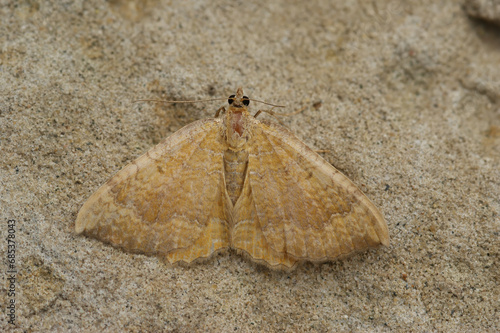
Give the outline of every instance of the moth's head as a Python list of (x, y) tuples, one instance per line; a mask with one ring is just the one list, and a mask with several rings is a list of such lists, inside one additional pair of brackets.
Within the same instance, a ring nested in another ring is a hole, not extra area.
[(246, 107), (250, 104), (250, 99), (246, 96), (243, 95), (243, 91), (242, 88), (238, 88), (236, 94), (229, 96), (228, 101), (230, 107), (237, 109), (241, 108), (242, 110), (247, 108)]

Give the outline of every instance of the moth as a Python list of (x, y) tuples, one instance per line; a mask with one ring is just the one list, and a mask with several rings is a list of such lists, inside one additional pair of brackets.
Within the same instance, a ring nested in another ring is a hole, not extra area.
[(77, 233), (82, 233), (128, 251), (161, 256), (171, 263), (183, 262), (188, 263), (207, 258), (225, 249), (233, 249), (255, 261), (275, 269), (290, 270), (303, 261), (320, 262), (331, 261), (365, 249), (389, 244), (388, 228), (383, 216), (375, 206), (350, 180), (302, 142), (287, 129), (273, 122), (258, 120), (248, 112), (250, 100), (240, 87), (228, 100), (228, 107), (219, 109), (215, 117), (194, 122), (184, 127), (122, 169), (97, 190), (85, 203), (78, 214), (75, 227)]

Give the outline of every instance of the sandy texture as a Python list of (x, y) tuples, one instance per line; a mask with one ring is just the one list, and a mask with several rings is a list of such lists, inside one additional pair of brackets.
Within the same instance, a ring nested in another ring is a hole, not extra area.
[[(223, 331), (488, 331), (500, 330), (499, 246), (500, 232), (500, 36), (496, 27), (469, 18), (460, 1), (376, 1), (209, 1), (111, 1), (41, 2), (27, 1), (0, 1), (0, 153), (0, 247), (2, 272), (0, 328), (23, 331), (78, 331), (101, 332), (132, 331)], [(157, 258), (125, 253), (95, 240), (74, 234), (76, 213), (87, 198), (116, 171), (167, 136), (196, 119), (212, 116), (224, 101), (187, 105), (132, 104), (136, 98), (190, 99), (226, 97), (242, 85), (249, 97), (289, 106), (283, 112), (290, 112), (308, 106), (301, 114), (279, 120), (314, 149), (328, 150), (322, 156), (352, 179), (383, 212), (388, 222), (391, 246), (318, 266), (307, 264), (290, 273), (271, 272), (231, 252), (218, 255), (213, 260), (190, 267), (171, 267)], [(6, 305), (10, 303), (7, 258), (8, 220), (15, 220), (16, 325), (8, 324)], [(319, 109), (311, 105), (321, 100)]]

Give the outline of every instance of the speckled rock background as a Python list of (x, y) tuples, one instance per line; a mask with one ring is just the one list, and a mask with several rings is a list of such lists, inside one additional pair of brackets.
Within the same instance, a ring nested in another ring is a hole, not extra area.
[[(2, 270), (0, 330), (27, 331), (149, 332), (346, 331), (500, 331), (499, 243), (500, 228), (500, 30), (492, 1), (475, 1), (471, 8), (458, 1), (293, 1), (0, 1), (0, 249)], [(289, 273), (274, 272), (253, 264), (231, 252), (191, 267), (170, 267), (157, 258), (126, 253), (73, 232), (76, 215), (83, 202), (116, 171), (168, 135), (194, 120), (211, 116), (224, 102), (183, 105), (132, 103), (137, 98), (192, 99), (227, 97), (240, 85), (250, 97), (288, 106), (283, 113), (307, 107), (301, 114), (278, 119), (314, 149), (328, 150), (323, 156), (353, 180), (385, 214), (391, 235), (391, 247), (372, 250), (341, 261), (315, 266), (308, 263)], [(7, 252), (8, 220), (15, 220), (16, 325), (8, 324), (9, 290)]]

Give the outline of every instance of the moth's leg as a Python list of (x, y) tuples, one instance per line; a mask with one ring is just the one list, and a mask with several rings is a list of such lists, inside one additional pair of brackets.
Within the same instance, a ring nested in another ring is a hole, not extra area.
[(216, 111), (215, 116), (215, 118), (218, 118), (221, 112), (224, 113), (226, 112), (225, 107), (221, 107)]
[(292, 116), (302, 112), (303, 111), (308, 107), (306, 106), (294, 112), (285, 114), (283, 113), (278, 113), (273, 111), (274, 107), (268, 110), (260, 110), (256, 113), (254, 117), (256, 118), (260, 113), (265, 112), (275, 117), (276, 119), (276, 116)]
[(263, 112), (267, 113), (275, 118), (278, 123), (283, 126), (286, 126), (275, 116), (279, 116), (283, 114), (276, 113), (273, 111), (272, 111), (274, 107), (268, 110), (261, 110), (257, 111), (253, 118), (255, 118), (260, 114)]
[(261, 110), (257, 111), (255, 115), (254, 114), (254, 118), (258, 118), (256, 117), (263, 112), (265, 112), (271, 115), (271, 116), (275, 116), (277, 114), (271, 110), (275, 109), (274, 108), (273, 106), (271, 109), (267, 110)]

